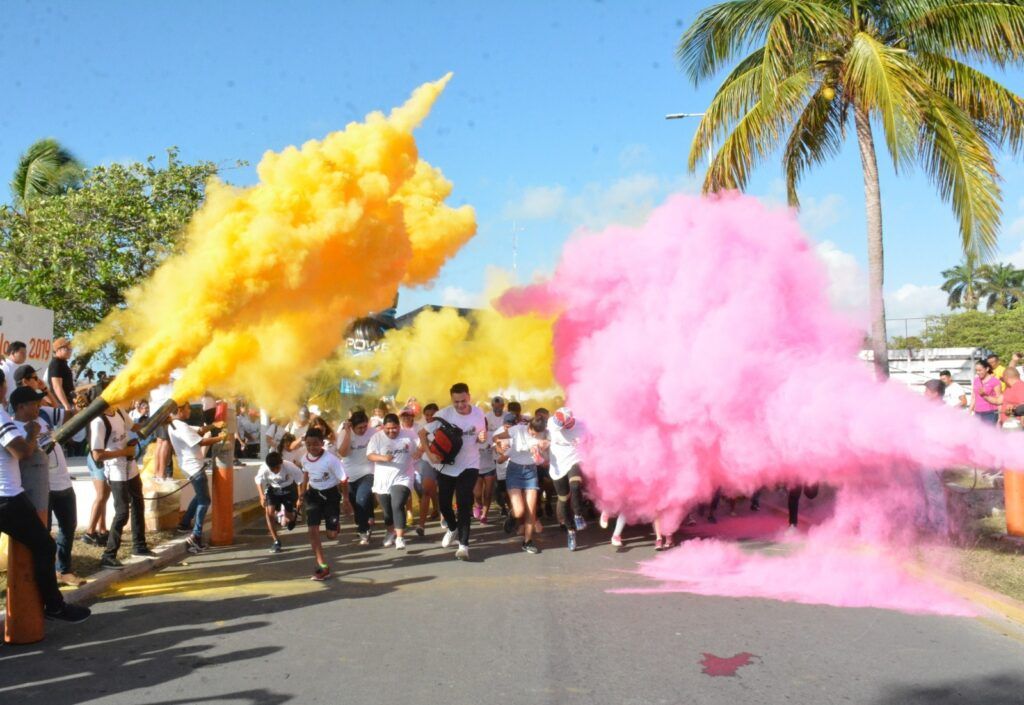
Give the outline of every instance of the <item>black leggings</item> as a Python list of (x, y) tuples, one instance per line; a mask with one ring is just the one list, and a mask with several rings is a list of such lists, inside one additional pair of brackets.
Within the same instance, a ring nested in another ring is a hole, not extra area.
[[(460, 545), (468, 545), (469, 540), (475, 484), (479, 474), (478, 469), (468, 468), (456, 477), (440, 474), (437, 479), (440, 511), (446, 522), (449, 530), (457, 532)], [(452, 508), (453, 495), (457, 503), (458, 509), (457, 517)]]
[(495, 495), (494, 493), (495, 500), (499, 508), (507, 510), (509, 504), (506, 480), (497, 480), (495, 488)]
[(558, 479), (552, 479), (557, 495), (556, 517), (560, 524), (564, 526), (569, 530), (575, 530), (575, 526), (568, 511), (568, 506), (571, 498), (571, 508), (573, 514), (582, 514), (583, 503), (582, 494), (582, 488), (583, 478), (578, 464), (573, 466), (566, 475)]
[(381, 493), (377, 495), (386, 527), (394, 527), (404, 531), (406, 527), (406, 504), (410, 498), (411, 492), (409, 488), (401, 485), (391, 486), (390, 492), (386, 494)]
[(797, 526), (798, 520), (798, 514), (800, 497), (802, 492), (808, 499), (814, 499), (818, 494), (820, 486), (816, 483), (812, 485), (797, 485), (793, 488), (789, 490), (788, 499), (789, 525), (793, 526)]
[(0, 497), (0, 532), (7, 534), (11, 540), (21, 543), (27, 547), (31, 554), (36, 585), (45, 608), (52, 610), (58, 609), (65, 603), (57, 585), (54, 564), (56, 545), (48, 530), (39, 517), (27, 494), (23, 492), (13, 497)]

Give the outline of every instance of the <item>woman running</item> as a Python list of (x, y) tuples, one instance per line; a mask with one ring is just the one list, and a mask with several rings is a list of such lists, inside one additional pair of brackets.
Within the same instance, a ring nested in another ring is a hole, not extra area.
[(360, 410), (353, 412), (348, 420), (343, 423), (339, 432), (339, 442), (338, 453), (341, 457), (348, 484), (348, 496), (354, 513), (360, 546), (368, 546), (371, 538), (370, 523), (374, 511), (373, 486), (374, 465), (367, 458), (367, 448), (372, 437), (378, 432), (371, 427), (366, 413)]
[(577, 546), (577, 532), (586, 528), (586, 522), (582, 514), (583, 508), (581, 461), (579, 443), (585, 434), (585, 427), (574, 418), (571, 410), (566, 407), (561, 407), (548, 419), (547, 426), (550, 442), (550, 455), (551, 459), (550, 476), (557, 496), (556, 517), (560, 524), (567, 531), (567, 543), (569, 551), (575, 551)]
[[(435, 519), (439, 514), (438, 489), (437, 481), (438, 467), (429, 461), (424, 454), (418, 462), (421, 483), (422, 495), (420, 499), (419, 518), (419, 524), (416, 530), (417, 536), (425, 536), (425, 527), (428, 516)], [(423, 408), (424, 426), (432, 421), (434, 415), (439, 409), (438, 405), (434, 403), (429, 403)], [(434, 508), (431, 514), (431, 504)]]
[(524, 538), (521, 550), (536, 555), (542, 551), (533, 541), (537, 519), (537, 506), (540, 487), (538, 479), (537, 466), (542, 459), (541, 452), (547, 450), (550, 444), (546, 437), (545, 429), (546, 421), (542, 416), (531, 420), (528, 425), (517, 425), (494, 435), (494, 440), (508, 440), (508, 453), (509, 461), (506, 478), (507, 489), (512, 506), (512, 512), (505, 522), (504, 526), (505, 532), (510, 534), (516, 531), (517, 522), (522, 525)]
[(384, 548), (394, 545), (397, 550), (405, 550), (406, 504), (411, 496), (413, 485), (413, 463), (421, 454), (414, 437), (408, 433), (402, 433), (399, 417), (393, 413), (385, 414), (381, 431), (372, 437), (366, 451), (366, 458), (374, 463), (373, 490), (378, 496), (387, 532), (383, 544)]

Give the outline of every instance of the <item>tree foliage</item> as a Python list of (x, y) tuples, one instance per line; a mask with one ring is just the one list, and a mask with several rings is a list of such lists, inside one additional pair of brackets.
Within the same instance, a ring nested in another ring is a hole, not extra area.
[(927, 347), (982, 347), (992, 349), (1003, 359), (1008, 359), (1013, 352), (1024, 351), (1024, 307), (1018, 306), (1009, 310), (991, 311), (967, 311), (936, 317), (930, 320), (926, 331), (921, 337)]
[(178, 245), (180, 231), (203, 200), (206, 180), (217, 173), (217, 167), (208, 161), (190, 164), (180, 162), (176, 148), (168, 149), (166, 166), (157, 166), (154, 156), (143, 162), (96, 167), (86, 172), (80, 188), (34, 199), (29, 212), (3, 205), (0, 211), (0, 297), (54, 309), (56, 334), (68, 334), (93, 327), (113, 308), (124, 304), (124, 292), (148, 276)]

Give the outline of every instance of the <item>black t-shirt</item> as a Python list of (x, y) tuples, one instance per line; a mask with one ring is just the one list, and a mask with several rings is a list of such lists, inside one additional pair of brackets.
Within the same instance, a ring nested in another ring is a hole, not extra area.
[(73, 403), (75, 386), (72, 371), (67, 361), (59, 358), (53, 358), (48, 365), (48, 379), (51, 390), (54, 389), (55, 380), (56, 376), (61, 378), (63, 390), (66, 398), (69, 403)]

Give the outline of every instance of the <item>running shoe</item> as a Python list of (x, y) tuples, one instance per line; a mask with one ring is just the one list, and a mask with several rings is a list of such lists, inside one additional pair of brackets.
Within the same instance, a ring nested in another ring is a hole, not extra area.
[(457, 533), (451, 530), (447, 530), (441, 542), (442, 548), (447, 548), (451, 546), (453, 542), (457, 542)]
[(505, 519), (503, 523), (503, 529), (505, 533), (510, 535), (515, 533), (516, 527), (516, 521), (513, 515), (509, 514)]
[(395, 544), (396, 534), (392, 531), (388, 531), (383, 542), (383, 547), (389, 547)]
[(115, 557), (103, 556), (100, 561), (100, 566), (104, 568), (119, 569), (124, 568), (124, 564), (119, 560)]
[(571, 530), (567, 532), (567, 545), (569, 551), (575, 551), (577, 547), (577, 543), (576, 532)]
[(607, 529), (609, 525), (609, 520), (610, 518), (607, 512), (602, 512), (599, 519), (599, 524), (602, 529)]
[(623, 546), (623, 542), (621, 536), (613, 535), (611, 539), (611, 545), (614, 547), (619, 548)]
[(296, 523), (296, 515), (293, 515), (287, 522), (285, 526), (288, 531), (292, 531), (295, 527)]
[(98, 534), (99, 545), (104, 546), (107, 544), (110, 535), (109, 532), (102, 532)]
[(587, 523), (582, 515), (576, 514), (574, 517), (575, 530), (580, 531), (585, 530), (587, 526)]
[(58, 584), (74, 587), (79, 587), (85, 584), (87, 581), (72, 573), (68, 572), (69, 573), (57, 573), (56, 576)]
[(482, 511), (482, 507), (478, 504), (474, 504), (472, 511), (473, 517), (476, 519), (480, 519)]
[(84, 533), (81, 538), (81, 540), (84, 544), (95, 546), (100, 545), (100, 539), (98, 534), (92, 533)]
[(442, 529), (446, 530), (448, 529), (448, 525), (445, 519), (441, 519), (440, 524), (440, 525)]
[(455, 553), (455, 558), (462, 561), (467, 561), (469, 558), (469, 550), (467, 545), (460, 544), (458, 548)]
[(509, 513), (507, 508), (505, 507), (500, 507), (500, 516), (503, 517), (507, 517)]
[(188, 553), (195, 555), (203, 551), (207, 547), (202, 544), (201, 539), (197, 539), (194, 535), (190, 535), (186, 540), (186, 549)]
[(425, 535), (425, 528), (421, 526), (417, 526), (415, 530), (417, 535), (417, 536), (422, 537)]
[(192, 531), (191, 525), (179, 524), (175, 528), (175, 533), (188, 533)]
[(78, 623), (87, 619), (91, 614), (91, 610), (86, 607), (71, 603), (65, 602), (59, 608), (53, 609), (44, 609), (44, 615), (46, 619), (66, 621), (70, 623)]
[(479, 518), (479, 522), (483, 525), (486, 525), (490, 523), (486, 514), (482, 514)]
[(399, 537), (395, 536), (394, 545), (397, 550), (404, 550), (406, 547), (406, 543), (404, 537)]
[(359, 540), (359, 546), (368, 546), (370, 542), (369, 532), (358, 532)]
[(141, 557), (151, 558), (157, 555), (155, 552), (148, 548), (143, 548), (132, 551), (132, 556)]
[(330, 577), (331, 573), (329, 566), (321, 567), (318, 566), (314, 573), (310, 579), (316, 581), (323, 581)]
[(664, 547), (665, 550), (671, 549), (674, 545), (673, 535), (670, 535), (666, 537), (665, 536)]
[(541, 550), (532, 540), (523, 542), (522, 546), (522, 550), (528, 553), (535, 554), (540, 554)]
[(655, 541), (654, 546), (655, 551), (659, 551), (663, 550), (664, 544), (662, 537), (657, 537)]
[(270, 549), (270, 553), (279, 553), (283, 550), (280, 541), (274, 541)]

